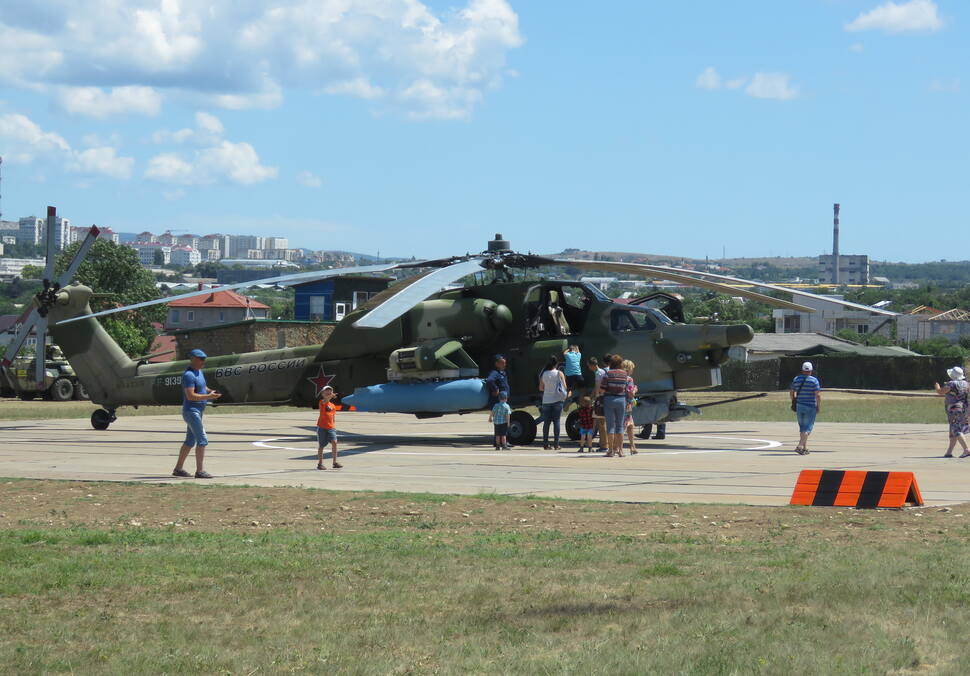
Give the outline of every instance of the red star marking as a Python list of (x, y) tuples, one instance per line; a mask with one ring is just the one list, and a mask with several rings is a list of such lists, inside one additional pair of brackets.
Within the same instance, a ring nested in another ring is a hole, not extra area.
[(314, 384), (315, 388), (315, 397), (319, 397), (324, 387), (328, 385), (333, 380), (335, 376), (331, 375), (326, 375), (323, 367), (320, 365), (318, 374), (315, 377), (307, 378), (308, 381)]

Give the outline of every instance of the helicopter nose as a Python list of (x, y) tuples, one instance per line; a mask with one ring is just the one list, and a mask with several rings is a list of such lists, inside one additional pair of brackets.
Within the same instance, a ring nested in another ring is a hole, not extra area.
[(753, 329), (746, 324), (728, 326), (725, 333), (727, 345), (736, 345), (749, 343), (753, 339), (754, 335)]

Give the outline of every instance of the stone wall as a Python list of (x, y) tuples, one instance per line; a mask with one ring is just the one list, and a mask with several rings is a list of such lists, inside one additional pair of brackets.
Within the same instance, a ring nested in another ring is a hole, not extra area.
[(187, 354), (191, 349), (198, 348), (213, 356), (251, 352), (325, 343), (335, 328), (335, 323), (260, 320), (251, 319), (236, 323), (190, 330), (170, 332), (176, 339), (176, 359), (187, 359)]

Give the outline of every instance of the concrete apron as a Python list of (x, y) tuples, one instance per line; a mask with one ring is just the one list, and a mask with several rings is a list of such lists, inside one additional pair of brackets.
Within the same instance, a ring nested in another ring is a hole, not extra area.
[[(541, 442), (507, 451), (493, 451), (490, 426), (483, 415), (455, 416), (426, 420), (399, 414), (337, 413), (341, 470), (316, 471), (315, 412), (282, 409), (279, 413), (208, 415), (205, 420), (210, 443), (204, 468), (216, 477), (206, 483), (269, 486), (298, 486), (333, 489), (471, 494), (489, 493), (639, 502), (690, 502), (766, 505), (787, 505), (800, 469), (846, 469), (914, 472), (927, 505), (940, 505), (970, 501), (970, 459), (941, 459), (947, 442), (945, 425), (819, 423), (811, 437), (808, 456), (793, 453), (798, 427), (791, 423), (688, 421), (670, 425), (665, 441), (637, 440), (639, 454), (622, 458), (576, 453), (576, 444), (563, 437), (561, 452), (543, 451)], [(87, 420), (8, 421), (0, 426), (0, 477), (168, 483), (203, 481), (170, 477), (186, 429), (179, 415), (125, 417), (124, 410), (107, 431), (94, 431)], [(185, 468), (194, 471), (192, 455)], [(331, 466), (328, 447), (324, 464)]]

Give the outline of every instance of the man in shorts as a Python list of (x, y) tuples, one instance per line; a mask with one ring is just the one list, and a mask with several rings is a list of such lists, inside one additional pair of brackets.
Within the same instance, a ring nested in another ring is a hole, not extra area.
[(192, 476), (183, 466), (191, 449), (195, 446), (196, 471), (195, 478), (206, 479), (213, 477), (203, 467), (205, 452), (208, 442), (202, 420), (205, 407), (208, 403), (221, 397), (221, 393), (207, 388), (203, 370), (207, 354), (198, 348), (189, 351), (189, 365), (182, 375), (183, 401), (182, 416), (187, 425), (186, 438), (181, 448), (173, 476), (186, 478)]

